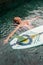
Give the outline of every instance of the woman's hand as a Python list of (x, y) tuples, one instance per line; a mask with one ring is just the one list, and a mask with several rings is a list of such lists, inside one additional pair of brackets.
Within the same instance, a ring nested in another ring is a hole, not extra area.
[(8, 43), (8, 39), (5, 39), (4, 42), (4, 44), (7, 44)]
[(40, 18), (42, 16), (36, 16), (36, 18)]

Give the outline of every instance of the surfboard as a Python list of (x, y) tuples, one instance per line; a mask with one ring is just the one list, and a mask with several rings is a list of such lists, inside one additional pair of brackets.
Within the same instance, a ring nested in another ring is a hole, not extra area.
[(14, 49), (22, 49), (29, 48), (41, 45), (43, 45), (43, 25), (42, 25), (40, 26), (39, 26), (30, 30), (28, 30), (25, 32), (17, 36), (13, 39), (10, 41), (11, 48)]

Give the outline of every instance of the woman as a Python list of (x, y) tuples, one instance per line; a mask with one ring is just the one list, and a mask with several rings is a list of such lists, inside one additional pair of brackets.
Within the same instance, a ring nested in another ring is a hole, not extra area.
[(39, 18), (39, 16), (34, 18), (33, 18), (30, 20), (21, 20), (21, 18), (20, 17), (16, 17), (14, 18), (14, 22), (18, 24), (16, 28), (12, 31), (4, 41), (4, 43), (8, 43), (9, 40), (20, 27), (25, 27), (26, 28), (27, 26), (28, 29), (32, 29), (33, 27), (31, 23), (31, 21), (33, 21)]

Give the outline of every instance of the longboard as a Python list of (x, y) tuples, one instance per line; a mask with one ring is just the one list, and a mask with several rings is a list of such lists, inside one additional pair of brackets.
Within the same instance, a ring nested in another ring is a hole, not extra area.
[(13, 49), (22, 49), (29, 48), (41, 45), (43, 45), (43, 25), (42, 25), (40, 26), (39, 26), (33, 29), (27, 31), (23, 33), (18, 36), (16, 36), (12, 41), (11, 39), (10, 44), (12, 48)]

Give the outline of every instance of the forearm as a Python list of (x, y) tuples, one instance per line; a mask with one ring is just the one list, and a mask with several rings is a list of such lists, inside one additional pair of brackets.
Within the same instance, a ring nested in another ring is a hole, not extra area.
[(14, 31), (10, 33), (7, 38), (9, 41), (9, 37), (10, 38), (13, 36), (14, 32)]
[(40, 17), (38, 16), (29, 20), (32, 21), (39, 19), (38, 18)]
[(13, 31), (11, 32), (7, 38), (9, 41), (9, 37), (10, 39), (19, 28), (20, 26), (21, 25), (17, 26), (17, 28)]

